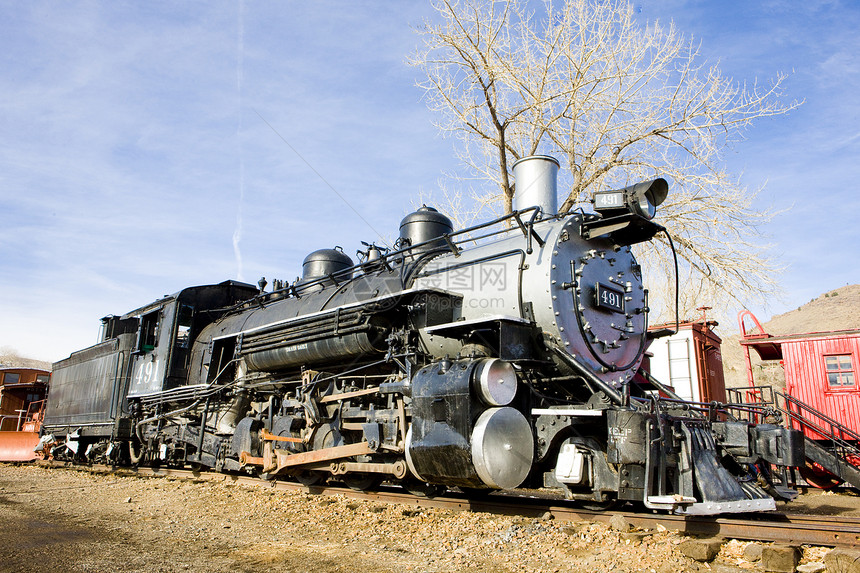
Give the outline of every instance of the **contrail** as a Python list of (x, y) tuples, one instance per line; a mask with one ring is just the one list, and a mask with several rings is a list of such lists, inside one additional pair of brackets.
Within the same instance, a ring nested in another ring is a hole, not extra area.
[(244, 169), (245, 171), (242, 143), (242, 94), (244, 39), (244, 23), (243, 19), (244, 7), (244, 1), (240, 0), (238, 4), (237, 49), (237, 86), (239, 118), (237, 128), (237, 142), (239, 161), (239, 202), (237, 210), (236, 226), (232, 236), (233, 249), (237, 267), (237, 280), (244, 281), (243, 272), (242, 257), (240, 243), (242, 237), (243, 221), (244, 185)]
[(233, 248), (237, 266), (237, 280), (244, 281), (243, 275), (242, 256), (240, 246), (240, 242), (242, 237), (243, 223), (244, 182), (244, 160), (241, 156), (241, 148), (240, 151), (239, 188), (239, 203), (237, 211), (236, 225), (232, 237)]

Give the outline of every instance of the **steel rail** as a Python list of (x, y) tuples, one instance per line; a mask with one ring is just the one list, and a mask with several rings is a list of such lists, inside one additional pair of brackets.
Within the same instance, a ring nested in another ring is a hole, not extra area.
[(667, 529), (688, 535), (720, 537), (730, 539), (751, 540), (789, 544), (855, 548), (860, 546), (860, 518), (841, 516), (815, 516), (785, 513), (760, 513), (727, 517), (689, 516), (629, 511), (599, 511), (583, 509), (566, 500), (502, 492), (477, 498), (449, 491), (443, 496), (430, 498), (415, 496), (397, 488), (384, 488), (377, 491), (360, 491), (328, 485), (306, 486), (298, 483), (279, 480), (265, 480), (258, 477), (167, 468), (142, 467), (136, 468), (117, 468), (101, 465), (80, 466), (65, 462), (38, 462), (43, 465), (104, 473), (144, 477), (164, 477), (221, 482), (252, 487), (271, 488), (289, 491), (300, 491), (320, 495), (341, 495), (354, 499), (459, 511), (468, 511), (568, 521), (608, 522), (613, 515), (621, 515), (634, 527), (649, 530), (661, 525)]

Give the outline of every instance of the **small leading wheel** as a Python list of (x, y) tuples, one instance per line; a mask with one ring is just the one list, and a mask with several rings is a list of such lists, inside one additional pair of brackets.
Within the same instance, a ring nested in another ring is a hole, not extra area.
[(308, 486), (312, 486), (320, 484), (323, 481), (324, 477), (322, 473), (315, 471), (298, 471), (294, 476), (296, 480), (303, 485)]
[(352, 473), (344, 475), (340, 478), (348, 488), (358, 491), (367, 491), (376, 488), (382, 481), (382, 476), (377, 474)]
[(444, 494), (447, 490), (446, 486), (427, 483), (422, 481), (411, 479), (406, 479), (402, 484), (403, 488), (408, 492), (416, 497), (431, 498)]

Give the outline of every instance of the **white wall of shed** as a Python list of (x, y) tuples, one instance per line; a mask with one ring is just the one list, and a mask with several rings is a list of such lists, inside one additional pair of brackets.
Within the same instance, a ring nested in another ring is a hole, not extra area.
[(648, 349), (652, 356), (650, 360), (651, 374), (660, 381), (673, 387), (676, 393), (685, 400), (700, 401), (699, 378), (695, 357), (695, 348), (692, 330), (682, 328), (677, 334), (655, 340)]

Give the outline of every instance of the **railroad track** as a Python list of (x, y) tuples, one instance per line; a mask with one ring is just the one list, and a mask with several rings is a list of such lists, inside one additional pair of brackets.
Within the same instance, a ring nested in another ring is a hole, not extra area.
[(382, 489), (378, 491), (358, 491), (343, 487), (330, 486), (305, 486), (294, 482), (265, 480), (256, 477), (164, 468), (112, 468), (108, 466), (82, 466), (59, 462), (40, 462), (45, 465), (144, 477), (166, 477), (231, 483), (244, 486), (303, 491), (321, 495), (342, 495), (350, 498), (457, 511), (472, 511), (570, 521), (608, 522), (613, 515), (621, 515), (636, 528), (653, 529), (659, 525), (684, 534), (784, 543), (794, 545), (809, 545), (853, 548), (860, 546), (860, 518), (840, 516), (814, 516), (776, 512), (727, 517), (688, 516), (629, 511), (595, 511), (583, 509), (566, 500), (505, 493), (497, 493), (477, 499), (453, 492), (434, 498), (417, 497), (398, 488)]

